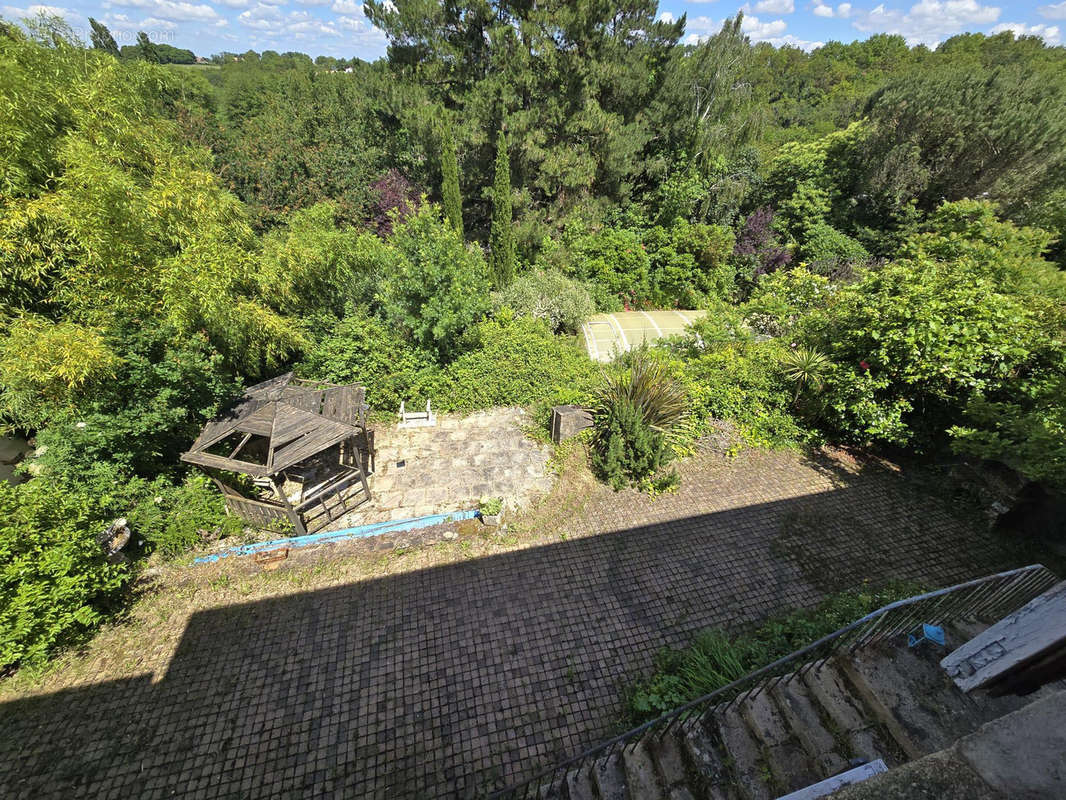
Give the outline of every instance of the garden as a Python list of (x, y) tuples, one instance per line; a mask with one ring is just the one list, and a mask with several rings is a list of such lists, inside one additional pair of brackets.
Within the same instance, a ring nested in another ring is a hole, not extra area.
[[(0, 24), (0, 142), (0, 423), (33, 443), (17, 484), (0, 481), (0, 670), (40, 665), (130, 603), (130, 589), (147, 565), (184, 559), (208, 540), (242, 535), (214, 488), (178, 460), (203, 424), (245, 387), (288, 370), (313, 380), (362, 383), (378, 420), (390, 419), (402, 401), (457, 413), (508, 405), (529, 408), (536, 435), (547, 440), (550, 408), (572, 403), (592, 409), (594, 425), (581, 444), (602, 483), (657, 495), (677, 490), (680, 464), (722, 420), (737, 430), (736, 448), (808, 448), (829, 442), (940, 459), (993, 459), (1057, 493), (1066, 485), (1066, 291), (1063, 201), (1066, 186), (1066, 87), (1062, 50), (1010, 35), (957, 37), (931, 52), (889, 36), (807, 52), (748, 43), (736, 18), (699, 46), (680, 45), (684, 23), (654, 22), (654, 4), (637, 4), (624, 25), (656, 32), (636, 45), (605, 18), (589, 24), (620, 47), (585, 51), (558, 38), (581, 36), (560, 16), (538, 21), (545, 57), (511, 64), (508, 24), (477, 62), (454, 67), (452, 30), (471, 21), (432, 18), (419, 26), (367, 5), (394, 40), (422, 39), (420, 72), (402, 52), (348, 74), (299, 54), (249, 53), (206, 76), (156, 63), (149, 51), (111, 52), (105, 40), (82, 43), (56, 19)], [(707, 310), (686, 333), (600, 365), (589, 359), (577, 334), (582, 321), (595, 312), (670, 308)], [(118, 516), (134, 531), (134, 558), (119, 564), (104, 559), (97, 537)], [(718, 104), (706, 114), (683, 111), (693, 84)], [(710, 92), (726, 73), (750, 94)], [(572, 93), (549, 89), (584, 76)]]

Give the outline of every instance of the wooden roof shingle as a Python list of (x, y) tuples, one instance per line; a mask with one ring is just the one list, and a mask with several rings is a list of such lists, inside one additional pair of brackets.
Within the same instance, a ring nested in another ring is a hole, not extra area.
[[(180, 456), (184, 462), (234, 471), (259, 477), (276, 474), (357, 433), (362, 429), (365, 392), (359, 385), (314, 387), (300, 384), (290, 372), (250, 387), (240, 396), (231, 407), (206, 424), (189, 451)], [(266, 464), (240, 458), (240, 452), (252, 435), (268, 439), (268, 454)], [(245, 434), (242, 442), (228, 457), (209, 452), (210, 448), (235, 434)]]

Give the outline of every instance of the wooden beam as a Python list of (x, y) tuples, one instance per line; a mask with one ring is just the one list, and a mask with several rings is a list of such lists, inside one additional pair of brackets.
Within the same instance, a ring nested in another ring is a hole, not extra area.
[(307, 532), (300, 515), (293, 507), (282, 488), (282, 481), (277, 474), (271, 477), (271, 482), (279, 499), (284, 505), (288, 517), (298, 535), (305, 535)]
[(247, 444), (253, 434), (247, 433), (243, 438), (237, 445), (229, 455), (228, 458), (233, 459), (238, 452)]

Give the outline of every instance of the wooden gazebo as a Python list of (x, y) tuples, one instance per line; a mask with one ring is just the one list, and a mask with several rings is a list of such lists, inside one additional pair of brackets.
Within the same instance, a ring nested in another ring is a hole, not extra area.
[[(371, 497), (360, 447), (368, 451), (371, 445), (366, 423), (365, 389), (356, 385), (339, 385), (295, 379), (291, 372), (248, 388), (233, 406), (207, 424), (182, 460), (203, 468), (223, 493), (228, 511), (264, 528), (280, 518), (290, 521), (298, 534), (320, 529)], [(249, 476), (255, 491), (241, 491), (226, 480), (229, 473)]]

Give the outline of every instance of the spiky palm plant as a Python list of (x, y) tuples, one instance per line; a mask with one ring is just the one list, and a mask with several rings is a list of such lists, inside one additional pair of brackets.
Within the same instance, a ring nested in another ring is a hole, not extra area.
[(605, 374), (603, 383), (595, 395), (592, 409), (595, 427), (593, 464), (615, 488), (621, 488), (627, 482), (636, 482), (652, 474), (670, 459), (664, 444), (665, 436), (683, 417), (685, 410), (684, 394), (663, 364), (654, 360), (645, 350), (634, 353), (629, 369), (619, 373)]
[(638, 411), (645, 424), (657, 432), (664, 433), (680, 421), (685, 411), (685, 399), (682, 389), (674, 380), (663, 363), (654, 359), (645, 349), (634, 352), (631, 368), (623, 372), (604, 375), (604, 382), (594, 396), (593, 417), (606, 417), (624, 401)]
[(824, 375), (830, 363), (829, 358), (815, 349), (806, 347), (796, 347), (783, 355), (781, 361), (782, 367), (787, 378), (794, 383), (795, 389), (793, 401), (797, 401), (803, 389), (808, 388), (820, 392), (824, 385)]

